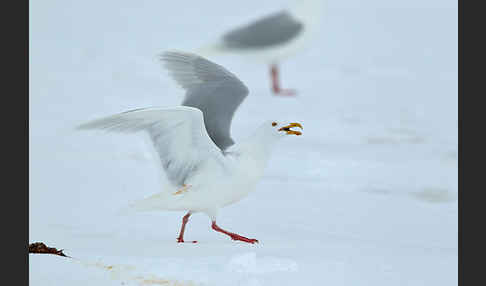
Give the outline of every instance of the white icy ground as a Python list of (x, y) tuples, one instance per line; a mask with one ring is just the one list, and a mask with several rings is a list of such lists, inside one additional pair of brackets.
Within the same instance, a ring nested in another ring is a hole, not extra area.
[(428, 1), (353, 0), (329, 1), (320, 33), (308, 49), (284, 62), (282, 68), (283, 87), (298, 89), (298, 98), (271, 97), (267, 66), (230, 56), (211, 58), (240, 77), (250, 89), (250, 94), (235, 116), (232, 130), (235, 140), (248, 136), (254, 127), (267, 119), (299, 121), (304, 125), (304, 136), (287, 138), (276, 146), (265, 176), (250, 197), (222, 210), (219, 226), (261, 241), (256, 246), (239, 243), (211, 230), (209, 218), (201, 214), (194, 215), (188, 225), (185, 238), (200, 243), (179, 245), (176, 241), (183, 212), (138, 213), (122, 215), (118, 212), (132, 202), (162, 191), (167, 182), (159, 174), (149, 146), (142, 136), (73, 131), (76, 125), (87, 120), (139, 107), (178, 105), (184, 95), (157, 62), (156, 54), (168, 49), (192, 50), (210, 41), (228, 29), (282, 7), (286, 1), (46, 1), (30, 2), (30, 155), (29, 242), (42, 241), (51, 246), (64, 249), (73, 259), (43, 255), (30, 255), (30, 285), (428, 285), (457, 285), (457, 126), (457, 1), (432, 0)]

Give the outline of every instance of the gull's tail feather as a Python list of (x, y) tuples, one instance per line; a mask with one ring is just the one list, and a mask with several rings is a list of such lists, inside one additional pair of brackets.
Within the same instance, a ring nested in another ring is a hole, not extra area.
[(118, 215), (126, 215), (141, 212), (161, 211), (168, 210), (173, 210), (175, 206), (175, 202), (173, 196), (166, 192), (161, 192), (140, 200), (134, 202), (118, 211)]

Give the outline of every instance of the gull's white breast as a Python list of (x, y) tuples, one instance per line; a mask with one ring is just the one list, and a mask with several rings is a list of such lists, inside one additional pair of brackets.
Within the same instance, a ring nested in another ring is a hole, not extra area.
[(186, 191), (175, 195), (175, 191), (171, 191), (160, 197), (161, 201), (166, 206), (160, 207), (169, 210), (178, 210), (205, 211), (220, 208), (238, 201), (245, 197), (254, 189), (264, 170), (264, 162), (254, 158), (236, 153), (230, 153), (225, 156), (225, 161), (208, 160), (205, 164), (203, 164), (193, 177), (189, 178), (186, 183), (189, 187)]
[(249, 193), (255, 189), (256, 185), (262, 176), (264, 171), (264, 162), (253, 157), (240, 154), (228, 154), (226, 157), (228, 158), (228, 162), (231, 166), (231, 174), (226, 182), (228, 189), (220, 191), (221, 197), (221, 205), (225, 206), (236, 202), (247, 196)]

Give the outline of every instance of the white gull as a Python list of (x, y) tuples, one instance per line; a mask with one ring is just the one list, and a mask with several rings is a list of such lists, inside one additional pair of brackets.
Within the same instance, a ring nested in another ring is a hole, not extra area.
[(200, 55), (208, 56), (222, 54), (234, 54), (265, 63), (270, 65), (270, 73), (272, 81), (272, 91), (277, 95), (294, 95), (296, 91), (289, 89), (282, 89), (280, 85), (279, 72), (278, 64), (284, 59), (300, 51), (315, 36), (321, 21), (324, 9), (324, 0), (296, 0), (289, 8), (265, 16), (240, 27), (236, 28), (225, 33), (214, 42), (197, 50)]
[(211, 219), (213, 229), (230, 236), (234, 240), (253, 243), (258, 241), (222, 229), (216, 223), (219, 209), (242, 199), (252, 191), (261, 177), (275, 143), (280, 139), (288, 135), (301, 135), (301, 132), (292, 130), (293, 127), (303, 128), (299, 123), (287, 123), (272, 121), (265, 122), (247, 139), (235, 144), (230, 135), (230, 127), (234, 112), (248, 94), (248, 89), (239, 79), (224, 68), (197, 55), (188, 53), (171, 51), (162, 54), (161, 59), (171, 75), (180, 86), (186, 90), (183, 106), (169, 107), (155, 107), (132, 110), (99, 119), (80, 125), (77, 129), (101, 129), (115, 132), (132, 133), (143, 131), (148, 133), (161, 161), (167, 177), (172, 185), (172, 189), (152, 196), (137, 203), (135, 207), (141, 210), (155, 210), (188, 211), (184, 218), (177, 242), (184, 242), (184, 231), (190, 215), (197, 212), (206, 213)]

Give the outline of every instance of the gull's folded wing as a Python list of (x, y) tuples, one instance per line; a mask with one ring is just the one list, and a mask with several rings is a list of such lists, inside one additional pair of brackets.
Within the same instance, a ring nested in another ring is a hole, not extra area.
[(255, 49), (264, 48), (285, 43), (290, 40), (294, 39), (304, 28), (302, 23), (292, 17), (290, 13), (283, 11), (268, 16), (243, 27), (235, 29), (222, 36), (222, 43), (224, 47), (235, 49)]
[(210, 137), (217, 146), (222, 150), (234, 144), (230, 134), (231, 121), (236, 110), (248, 94), (248, 89), (238, 78), (223, 67), (194, 54), (182, 52), (169, 51), (162, 54), (160, 59), (168, 70), (170, 75), (180, 86), (186, 90), (186, 94), (182, 105), (194, 107), (199, 109), (203, 112), (205, 125), (207, 131)]
[(150, 136), (161, 161), (168, 178), (174, 185), (181, 186), (185, 183), (186, 179), (192, 176), (199, 166), (210, 159), (221, 160), (223, 156), (221, 150), (216, 147), (209, 137), (204, 127), (203, 116), (202, 112), (195, 108), (181, 106), (172, 108), (149, 108), (132, 110), (86, 123), (76, 127), (81, 130), (92, 129), (98, 129), (115, 132), (130, 133), (141, 131), (147, 131)]

